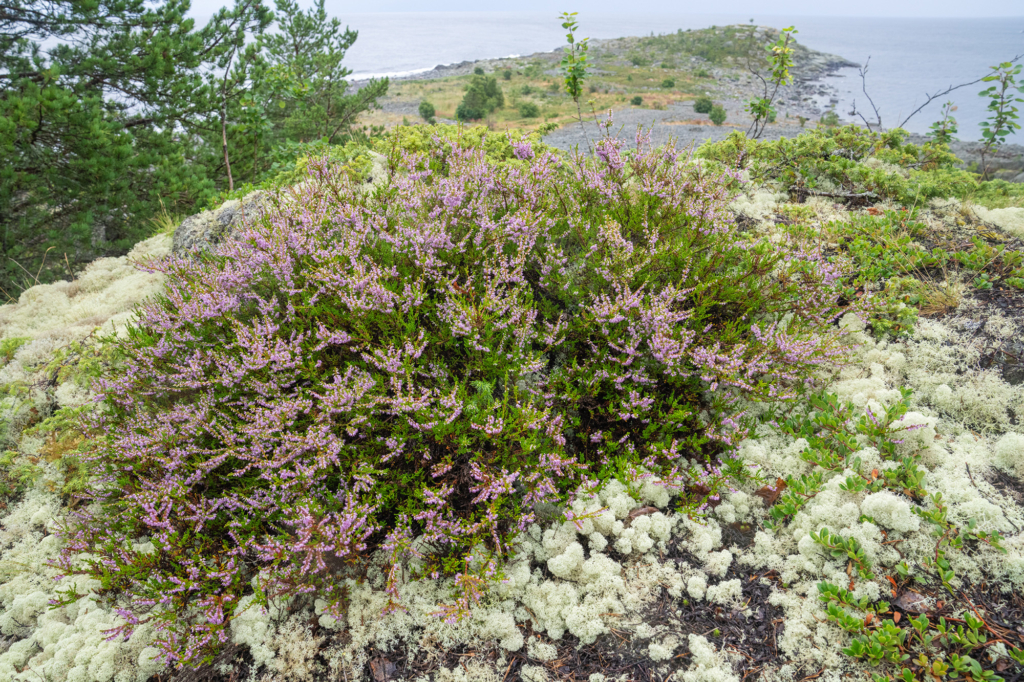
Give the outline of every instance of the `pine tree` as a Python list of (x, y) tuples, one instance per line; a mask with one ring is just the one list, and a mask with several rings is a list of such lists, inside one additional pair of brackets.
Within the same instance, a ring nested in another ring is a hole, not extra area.
[(186, 16), (188, 0), (166, 0), (157, 6), (142, 0), (13, 0), (0, 7), (0, 149), (5, 160), (0, 172), (0, 284), (10, 297), (21, 288), (74, 271), (78, 265), (101, 255), (121, 254), (152, 229), (145, 217), (155, 216), (163, 201), (172, 210), (179, 205), (189, 205), (215, 189), (205, 169), (190, 163), (189, 125), (215, 106), (201, 72), (230, 49), (226, 27), (247, 21), (250, 28), (266, 27), (271, 15), (257, 0), (249, 0), (224, 16), (199, 32)]

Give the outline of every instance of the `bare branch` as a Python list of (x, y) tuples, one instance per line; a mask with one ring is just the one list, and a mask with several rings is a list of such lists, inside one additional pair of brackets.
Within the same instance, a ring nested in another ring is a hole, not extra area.
[[(925, 102), (912, 112), (900, 123), (898, 127), (902, 127), (915, 115), (936, 99), (944, 96), (955, 90), (981, 82), (987, 75), (979, 78), (973, 81), (954, 86), (950, 86), (945, 90), (931, 95), (925, 93), (926, 98)], [(1009, 63), (1015, 63), (1024, 58), (1024, 54), (1017, 54)]]
[[(882, 129), (882, 120), (877, 107), (868, 93), (866, 87), (866, 75), (868, 71), (871, 57), (869, 55), (864, 65), (859, 68), (859, 72), (862, 82), (862, 90), (871, 105), (875, 115), (877, 128)], [(864, 122), (869, 131), (872, 130), (872, 125), (867, 120), (862, 113), (858, 112), (856, 108), (856, 103), (854, 99), (853, 108), (853, 113), (859, 116)]]

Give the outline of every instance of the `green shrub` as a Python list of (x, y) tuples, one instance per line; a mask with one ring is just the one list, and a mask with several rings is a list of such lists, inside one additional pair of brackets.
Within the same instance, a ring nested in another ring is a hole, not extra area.
[(517, 104), (517, 111), (520, 116), (524, 118), (535, 118), (540, 116), (540, 107), (535, 103), (527, 101), (522, 101)]
[(668, 79), (664, 79), (661, 84), (662, 88), (670, 89), (675, 87), (675, 80), (670, 78)]
[(21, 347), (31, 339), (24, 337), (9, 337), (0, 340), (0, 367), (6, 365), (12, 360), (14, 356)]
[(714, 105), (709, 114), (709, 118), (717, 127), (723, 124), (727, 117), (726, 111), (722, 105)]
[[(343, 613), (347, 579), (359, 579), (373, 552), (385, 552), (389, 594), (399, 576), (454, 576), (458, 599), (440, 615), (454, 619), (464, 615), (516, 535), (533, 522), (535, 505), (591, 492), (613, 478), (634, 486), (650, 471), (678, 490), (680, 509), (699, 516), (726, 485), (749, 477), (743, 462), (722, 456), (755, 425), (741, 400), (795, 398), (830, 359), (844, 354), (843, 330), (831, 323), (852, 308), (838, 301), (845, 274), (817, 253), (744, 235), (722, 217), (729, 197), (721, 177), (685, 166), (672, 148), (624, 153), (619, 140), (600, 140), (597, 158), (560, 159), (512, 136), (478, 134), (479, 145), (447, 129), (399, 128), (385, 139), (388, 176), (370, 193), (328, 163), (312, 164), (308, 179), (207, 258), (171, 260), (149, 266), (168, 273), (167, 295), (148, 303), (117, 347), (124, 362), (106, 378), (102, 427), (92, 445), (97, 477), (86, 493), (96, 502), (69, 519), (59, 569), (100, 581), (93, 597), (124, 609), (126, 624), (112, 633), (126, 636), (143, 616), (159, 627), (158, 644), (172, 664), (195, 666), (216, 656), (243, 597), (314, 593), (330, 616)], [(504, 149), (510, 158), (492, 162), (482, 146)], [(151, 554), (132, 549), (143, 535), (154, 544)], [(63, 593), (66, 604), (86, 595)]]
[(694, 112), (702, 114), (709, 114), (714, 106), (710, 97), (704, 96), (696, 98), (694, 105)]
[(832, 110), (822, 115), (820, 119), (820, 125), (827, 127), (835, 127), (840, 124), (840, 120), (838, 114)]
[(701, 68), (694, 73), (695, 77), (700, 78), (711, 78), (712, 74), (705, 69)]
[[(893, 199), (910, 206), (933, 197), (966, 197), (979, 186), (971, 175), (954, 167), (958, 160), (945, 146), (929, 142), (919, 146), (906, 143), (907, 133), (899, 128), (881, 133), (850, 125), (840, 127), (815, 129), (793, 138), (770, 141), (752, 140), (736, 130), (724, 140), (702, 145), (697, 153), (700, 157), (717, 161), (728, 167), (740, 167), (749, 169), (752, 180), (759, 182), (778, 182), (792, 193), (805, 196), (821, 192), (838, 199), (849, 198), (863, 200)], [(873, 157), (881, 164), (869, 165), (863, 162)]]
[(485, 73), (484, 69), (482, 67), (478, 66), (474, 68), (473, 73), (476, 75), (484, 75)]
[(418, 110), (419, 115), (426, 121), (429, 123), (434, 123), (436, 119), (434, 119), (436, 112), (434, 105), (426, 100), (422, 100), (419, 105)]
[(496, 78), (477, 74), (473, 76), (461, 103), (457, 106), (456, 117), (459, 121), (477, 120), (482, 119), (504, 104), (504, 96)]
[(642, 96), (638, 95), (635, 95), (630, 101), (630, 103), (634, 106), (639, 106), (643, 104), (643, 100)]
[(990, 209), (1013, 207), (1024, 207), (1024, 183), (1013, 183), (1002, 180), (990, 180), (979, 183), (977, 189), (968, 197), (975, 203)]
[(503, 80), (510, 81), (512, 77), (513, 73), (511, 69), (507, 69), (503, 70), (502, 75)]
[(514, 143), (529, 143), (537, 154), (554, 153), (555, 149), (542, 143), (540, 138), (558, 127), (553, 124), (546, 124), (528, 134), (510, 133), (509, 136), (493, 134), (484, 126), (464, 126), (444, 124), (439, 124), (432, 128), (420, 127), (398, 127), (389, 131), (375, 142), (374, 150), (388, 157), (393, 157), (403, 152), (423, 155), (433, 152), (438, 138), (446, 144), (472, 149), (482, 152), (487, 162), (497, 164), (516, 160)]

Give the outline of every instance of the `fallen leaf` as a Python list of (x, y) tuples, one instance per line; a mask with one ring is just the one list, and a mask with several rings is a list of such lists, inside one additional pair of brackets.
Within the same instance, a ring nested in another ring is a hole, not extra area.
[(869, 207), (868, 209), (867, 207), (867, 211), (870, 215), (877, 216), (881, 215), (884, 213), (882, 210), (875, 207)]
[(651, 506), (647, 506), (631, 511), (628, 515), (624, 522), (624, 527), (629, 527), (632, 521), (641, 516), (653, 514), (659, 511), (656, 507)]
[(370, 660), (371, 671), (374, 678), (377, 682), (384, 682), (392, 677), (396, 670), (397, 666), (389, 660), (383, 657), (377, 657)]
[(779, 477), (773, 487), (765, 486), (753, 493), (764, 500), (766, 506), (771, 506), (777, 502), (782, 493), (787, 488), (785, 480)]
[(905, 612), (916, 613), (922, 613), (928, 609), (928, 598), (918, 593), (908, 590), (899, 596), (895, 601), (895, 605)]
[(893, 617), (893, 622), (897, 624), (898, 624), (901, 618), (901, 613), (897, 612), (894, 612)]

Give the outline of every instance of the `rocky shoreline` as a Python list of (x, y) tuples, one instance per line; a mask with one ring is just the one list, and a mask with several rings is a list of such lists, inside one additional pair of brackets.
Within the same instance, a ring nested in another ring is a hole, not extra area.
[[(637, 126), (650, 127), (654, 144), (664, 144), (673, 139), (679, 147), (698, 146), (704, 142), (722, 139), (734, 130), (748, 130), (750, 119), (743, 110), (745, 101), (758, 94), (755, 80), (738, 68), (715, 66), (698, 56), (688, 56), (691, 67), (705, 69), (709, 74), (707, 92), (693, 94), (712, 94), (726, 109), (729, 117), (723, 126), (713, 126), (707, 115), (693, 112), (693, 99), (683, 99), (662, 110), (625, 106), (612, 111), (618, 131), (631, 138)], [(824, 79), (842, 69), (859, 65), (840, 56), (811, 50), (798, 43), (794, 56), (793, 83), (780, 89), (777, 99), (780, 121), (767, 127), (763, 138), (794, 137), (810, 128), (828, 111), (833, 111), (839, 100), (838, 91)], [(520, 68), (524, 62), (547, 62), (546, 74), (555, 75), (563, 51), (560, 47), (550, 51), (514, 57), (461, 61), (453, 64), (442, 64), (418, 73), (394, 77), (395, 81), (433, 80), (468, 75), (481, 68), (488, 73)], [(988, 164), (995, 178), (1019, 183), (1024, 182), (1024, 145), (1006, 144), (988, 155)], [(583, 128), (578, 125), (567, 125), (547, 135), (544, 140), (556, 148), (567, 149), (578, 145), (585, 147), (597, 131), (590, 123)], [(594, 56), (611, 55), (622, 57), (634, 48), (639, 37), (591, 40), (591, 51)], [(977, 167), (981, 160), (981, 142), (954, 140), (949, 147), (966, 168)], [(382, 103), (383, 111), (418, 118), (415, 104), (395, 98), (386, 98)], [(925, 135), (911, 134), (910, 141), (918, 145), (929, 140)], [(357, 89), (370, 81), (358, 80), (350, 84)], [(771, 29), (760, 27), (765, 41)], [(804, 126), (797, 122), (804, 118)]]

